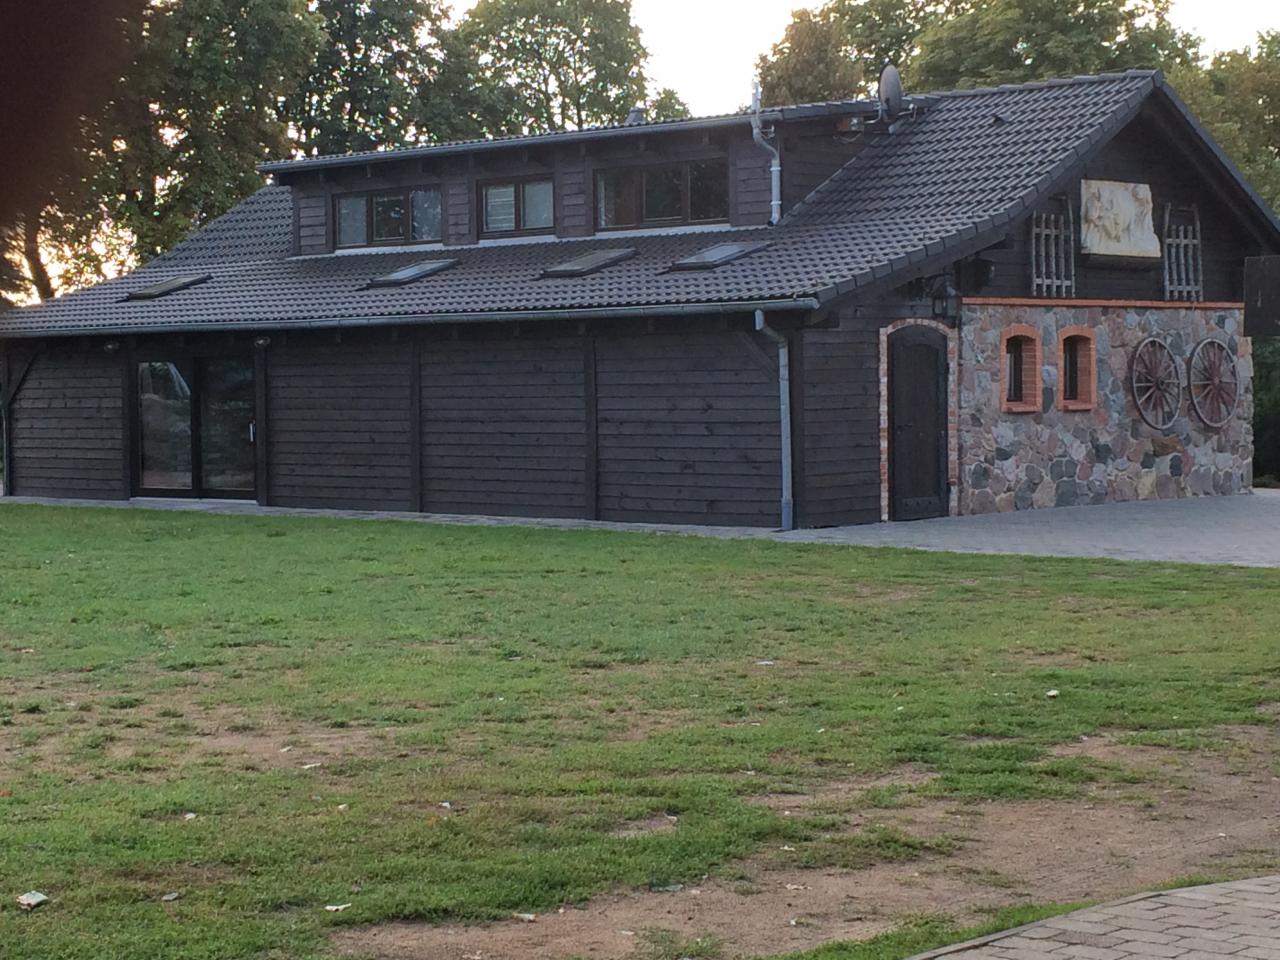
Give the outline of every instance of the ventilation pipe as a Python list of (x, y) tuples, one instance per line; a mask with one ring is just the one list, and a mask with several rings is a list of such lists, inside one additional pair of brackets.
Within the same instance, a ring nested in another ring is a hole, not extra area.
[(755, 330), (773, 340), (778, 349), (778, 370), (781, 444), (781, 499), (780, 503), (781, 529), (785, 531), (795, 530), (793, 480), (792, 422), (790, 391), (790, 360), (788, 339), (767, 324), (764, 310), (755, 310)]
[(752, 106), (752, 128), (754, 141), (771, 154), (771, 212), (770, 221), (771, 225), (776, 225), (782, 220), (782, 167), (779, 149), (766, 138), (761, 118), (761, 85), (757, 82), (754, 88)]

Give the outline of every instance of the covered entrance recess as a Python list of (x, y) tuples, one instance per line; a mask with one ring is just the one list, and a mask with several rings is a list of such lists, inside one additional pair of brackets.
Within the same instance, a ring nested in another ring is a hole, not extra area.
[(946, 335), (928, 326), (912, 325), (893, 332), (888, 339), (888, 378), (889, 438), (888, 465), (891, 519), (899, 521), (917, 520), (948, 515), (950, 495), (948, 483), (948, 347)]
[(232, 356), (140, 360), (133, 366), (134, 404), (133, 494), (145, 496), (252, 499), (256, 496), (254, 446), (256, 441), (254, 364), (251, 358)]

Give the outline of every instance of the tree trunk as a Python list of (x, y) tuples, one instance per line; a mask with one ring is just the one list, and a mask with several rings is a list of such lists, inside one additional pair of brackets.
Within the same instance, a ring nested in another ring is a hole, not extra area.
[(51, 279), (43, 260), (39, 242), (40, 219), (38, 214), (25, 216), (23, 227), (23, 253), (33, 285), (40, 300), (46, 301), (54, 298), (55, 293)]

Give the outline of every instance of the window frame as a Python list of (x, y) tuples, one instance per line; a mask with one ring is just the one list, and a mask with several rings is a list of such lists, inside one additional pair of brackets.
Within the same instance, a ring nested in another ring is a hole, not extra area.
[[(999, 359), (1000, 367), (999, 385), (1001, 410), (1006, 413), (1023, 414), (1041, 413), (1043, 389), (1041, 367), (1041, 337), (1038, 329), (1026, 324), (1017, 324), (1004, 329), (1001, 334)], [(1009, 358), (1009, 344), (1015, 340), (1023, 340), (1020, 373), (1021, 396), (1017, 399), (1010, 399), (1011, 373)]]
[[(554, 173), (545, 172), (517, 177), (501, 177), (477, 181), (475, 193), (477, 233), (480, 238), (485, 239), (521, 236), (556, 235), (558, 227), (557, 192)], [(515, 230), (489, 230), (486, 221), (485, 191), (491, 187), (513, 186), (515, 195)], [(549, 183), (552, 193), (551, 200), (552, 224), (548, 227), (524, 228), (524, 189), (529, 183)]]
[[(349, 250), (442, 244), (444, 239), (444, 185), (427, 183), (395, 188), (375, 189), (334, 194), (331, 203), (331, 213), (333, 220), (333, 250)], [(375, 240), (374, 235), (374, 197), (400, 195), (404, 204), (405, 214), (405, 230), (403, 239)], [(435, 191), (440, 198), (441, 212), (440, 237), (429, 240), (413, 240), (413, 211), (412, 194), (420, 191)], [(344, 244), (340, 242), (340, 226), (339, 211), (342, 201), (363, 198), (365, 206), (365, 242), (356, 244)]]
[[(725, 224), (731, 222), (733, 209), (732, 167), (728, 156), (717, 155), (687, 159), (655, 159), (643, 163), (623, 162), (594, 167), (592, 174), (592, 218), (593, 230), (598, 233), (671, 227)], [(600, 224), (600, 175), (614, 175), (622, 173), (634, 173), (640, 177), (637, 193), (637, 222), (605, 226)], [(692, 196), (691, 187), (692, 167), (696, 164), (720, 163), (725, 167), (727, 208), (725, 216), (711, 219), (692, 219)], [(681, 174), (681, 213), (680, 218), (647, 219), (645, 215), (646, 197), (645, 172), (679, 167)]]
[[(1059, 378), (1057, 404), (1060, 410), (1066, 412), (1088, 412), (1096, 408), (1097, 399), (1096, 335), (1092, 329), (1083, 325), (1073, 325), (1062, 329), (1058, 335), (1058, 362)], [(1073, 361), (1076, 374), (1076, 397), (1067, 397), (1068, 351), (1069, 342), (1075, 340), (1081, 347)]]

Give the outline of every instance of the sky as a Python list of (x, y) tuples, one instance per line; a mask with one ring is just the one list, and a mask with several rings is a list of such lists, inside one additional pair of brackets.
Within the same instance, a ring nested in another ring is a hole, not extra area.
[[(633, 17), (641, 28), (650, 54), (649, 73), (656, 86), (673, 86), (697, 116), (734, 111), (750, 102), (756, 58), (781, 37), (793, 8), (820, 5), (799, 0), (633, 0)], [(1172, 18), (1179, 27), (1202, 36), (1209, 51), (1238, 48), (1250, 44), (1259, 30), (1280, 29), (1280, 0), (1173, 0)]]

